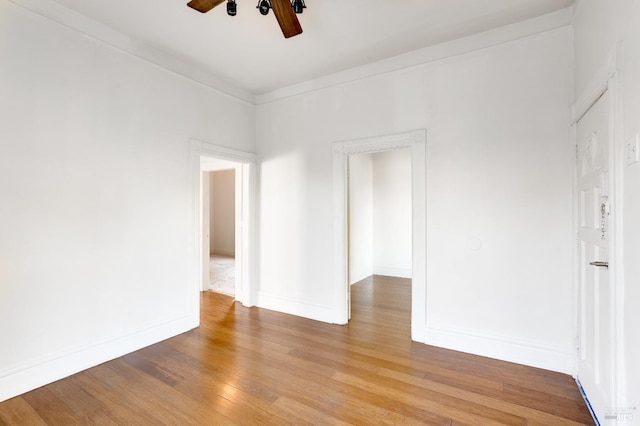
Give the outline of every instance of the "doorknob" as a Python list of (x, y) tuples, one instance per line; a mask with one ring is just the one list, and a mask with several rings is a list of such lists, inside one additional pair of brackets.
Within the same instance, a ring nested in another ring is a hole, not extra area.
[(598, 267), (603, 267), (608, 268), (609, 266), (608, 262), (600, 261), (593, 261), (595, 262), (590, 262), (590, 265)]

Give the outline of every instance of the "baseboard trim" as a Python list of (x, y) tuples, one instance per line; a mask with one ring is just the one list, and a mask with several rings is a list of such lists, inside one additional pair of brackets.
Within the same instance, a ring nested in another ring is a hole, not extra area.
[(218, 255), (228, 257), (234, 257), (235, 259), (235, 254), (236, 254), (235, 250), (219, 249), (214, 249), (216, 250), (212, 250), (211, 253), (213, 255)]
[(375, 266), (373, 269), (373, 274), (375, 275), (395, 277), (402, 278), (412, 278), (412, 269), (395, 268), (385, 267), (381, 267)]
[(328, 307), (304, 303), (274, 296), (263, 292), (259, 292), (256, 306), (262, 308), (310, 319), (328, 323), (336, 323), (336, 312)]
[(499, 337), (479, 335), (464, 331), (438, 328), (427, 326), (425, 333), (425, 343), (431, 345), (515, 363), (571, 375), (574, 371), (575, 358), (571, 353), (565, 352), (558, 348), (547, 347), (534, 343), (518, 340)]
[(129, 334), (87, 347), (20, 366), (0, 373), (0, 402), (4, 401), (79, 372), (135, 351), (190, 330), (198, 326), (194, 321), (192, 315), (133, 332)]
[(576, 379), (576, 383), (583, 399), (588, 408), (591, 415), (596, 425), (599, 426), (601, 425), (594, 410), (590, 401), (579, 379)]

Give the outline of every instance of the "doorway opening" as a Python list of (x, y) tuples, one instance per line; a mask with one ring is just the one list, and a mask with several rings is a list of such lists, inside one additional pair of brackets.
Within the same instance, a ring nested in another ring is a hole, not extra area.
[(351, 274), (356, 274), (355, 269), (350, 271), (349, 253), (351, 245), (349, 227), (349, 157), (358, 154), (368, 154), (405, 149), (410, 153), (411, 174), (411, 204), (410, 208), (411, 234), (410, 274), (412, 278), (411, 293), (411, 337), (414, 341), (425, 342), (426, 320), (426, 130), (419, 130), (399, 134), (335, 143), (333, 160), (334, 186), (334, 259), (336, 275), (335, 286), (336, 323), (345, 324), (349, 321), (350, 311)]
[(203, 275), (202, 290), (217, 292), (236, 297), (237, 284), (236, 277), (241, 277), (241, 271), (236, 272), (236, 245), (236, 239), (240, 237), (242, 231), (237, 229), (237, 224), (241, 223), (241, 209), (242, 205), (241, 180), (240, 172), (242, 165), (238, 163), (205, 157), (201, 159), (202, 177), (202, 199)]
[(256, 222), (255, 205), (256, 169), (255, 154), (243, 152), (198, 141), (192, 141), (191, 151), (194, 175), (195, 215), (195, 265), (197, 289), (193, 299), (199, 314), (200, 292), (213, 290), (227, 294), (246, 306), (253, 306), (256, 257), (255, 252), (255, 226)]
[[(412, 230), (411, 151), (408, 147), (386, 151), (352, 154), (348, 156), (348, 192), (347, 196), (348, 216), (348, 271), (351, 294), (349, 307), (350, 319), (360, 310), (354, 311), (354, 303), (361, 305), (368, 300), (374, 304), (373, 295), (380, 293), (379, 286), (402, 287), (402, 291), (410, 294), (412, 271)], [(384, 296), (386, 300), (381, 303), (399, 302), (404, 299)], [(363, 300), (354, 301), (354, 298), (364, 296)], [(410, 300), (402, 307), (408, 308)]]

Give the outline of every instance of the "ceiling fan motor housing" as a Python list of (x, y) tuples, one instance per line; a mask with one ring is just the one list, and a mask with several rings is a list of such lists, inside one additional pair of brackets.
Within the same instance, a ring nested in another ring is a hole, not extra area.
[(268, 14), (271, 7), (271, 5), (269, 1), (267, 0), (259, 0), (258, 6), (257, 7), (262, 15), (266, 15)]
[(235, 0), (228, 0), (227, 5), (227, 14), (230, 16), (236, 16), (237, 12), (237, 5)]

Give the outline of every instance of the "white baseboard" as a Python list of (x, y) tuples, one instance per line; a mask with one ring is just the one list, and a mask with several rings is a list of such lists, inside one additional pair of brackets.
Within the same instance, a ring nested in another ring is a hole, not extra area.
[(56, 356), (44, 359), (11, 369), (0, 373), (0, 402), (14, 397), (95, 366), (180, 334), (197, 327), (194, 323), (193, 316), (188, 316), (144, 329), (101, 343)]
[(395, 268), (376, 266), (374, 266), (373, 271), (374, 275), (386, 276), (402, 278), (412, 278), (412, 269)]
[(259, 292), (256, 306), (262, 308), (276, 311), (301, 317), (328, 323), (336, 323), (336, 313), (334, 309), (323, 306), (308, 304), (278, 297), (263, 292)]
[(575, 367), (575, 355), (558, 348), (545, 347), (538, 344), (524, 341), (499, 337), (473, 334), (463, 331), (442, 329), (426, 326), (425, 343), (431, 345), (501, 360), (562, 373), (572, 375)]
[(353, 272), (350, 271), (349, 277), (351, 282), (348, 284), (352, 285), (365, 279), (373, 275), (373, 274), (372, 270), (367, 270), (363, 272), (359, 271)]
[(235, 257), (235, 250), (231, 250), (223, 249), (217, 248), (219, 249), (212, 250), (211, 253), (212, 254), (224, 256), (229, 257)]

